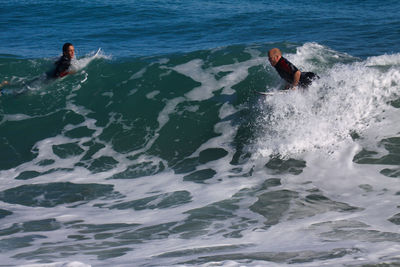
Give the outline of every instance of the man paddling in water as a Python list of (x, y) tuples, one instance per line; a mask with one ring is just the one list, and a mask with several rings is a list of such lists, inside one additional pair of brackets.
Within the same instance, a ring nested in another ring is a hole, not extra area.
[(298, 87), (305, 88), (311, 84), (313, 79), (318, 78), (318, 76), (311, 72), (300, 72), (293, 64), (283, 57), (281, 52), (278, 48), (274, 48), (268, 51), (268, 58), (270, 63), (277, 71), (281, 78), (285, 80), (289, 84), (287, 84), (285, 89), (295, 89)]
[(47, 77), (50, 78), (60, 78), (72, 73), (69, 69), (71, 65), (71, 61), (74, 57), (75, 54), (74, 47), (71, 43), (65, 43), (63, 46), (62, 51), (63, 49), (63, 55), (55, 62), (56, 68), (50, 72), (47, 73)]

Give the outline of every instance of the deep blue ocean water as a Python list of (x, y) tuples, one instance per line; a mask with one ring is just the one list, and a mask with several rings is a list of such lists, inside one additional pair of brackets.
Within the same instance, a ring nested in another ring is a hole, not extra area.
[(195, 0), (181, 1), (166, 0), (160, 1), (138, 1), (119, 0), (115, 1), (70, 1), (66, 3), (51, 1), (2, 1), (0, 24), (1, 29), (0, 38), (4, 44), (0, 48), (0, 53), (13, 55), (26, 58), (36, 58), (49, 57), (57, 55), (63, 42), (73, 42), (83, 54), (101, 47), (107, 53), (117, 57), (146, 56), (194, 51), (238, 44), (256, 44), (290, 42), (298, 45), (307, 42), (316, 42), (338, 51), (359, 57), (363, 57), (398, 52), (399, 24), (398, 16), (400, 9), (398, 1), (300, 1), (295, 4), (291, 1), (260, 1), (256, 0), (242, 1), (199, 1)]
[[(400, 4), (396, 1), (193, 1), (0, 1), (0, 81), (8, 81), (0, 97), (0, 266), (60, 267), (108, 266), (398, 266), (400, 262), (400, 179), (400, 50)], [(285, 85), (267, 61), (267, 50), (279, 47), (285, 56), (302, 71), (313, 71), (320, 76), (308, 89), (265, 97), (255, 92), (279, 90)], [(51, 70), (64, 42), (73, 42), (77, 56), (71, 67), (76, 73), (54, 81), (46, 80), (44, 73)]]

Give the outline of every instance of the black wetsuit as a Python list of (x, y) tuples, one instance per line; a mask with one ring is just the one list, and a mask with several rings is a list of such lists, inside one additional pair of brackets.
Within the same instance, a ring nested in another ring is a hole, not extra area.
[[(293, 84), (294, 79), (294, 75), (298, 70), (294, 65), (285, 58), (281, 57), (277, 64), (274, 66), (281, 78), (283, 79), (290, 84)], [(312, 72), (301, 72), (300, 80), (298, 85), (301, 87), (305, 87), (309, 86), (312, 82), (313, 79), (318, 77), (317, 75)]]
[(55, 69), (47, 73), (47, 76), (50, 78), (57, 78), (66, 76), (68, 74), (68, 70), (71, 64), (71, 59), (64, 55), (58, 59), (55, 63), (56, 66)]

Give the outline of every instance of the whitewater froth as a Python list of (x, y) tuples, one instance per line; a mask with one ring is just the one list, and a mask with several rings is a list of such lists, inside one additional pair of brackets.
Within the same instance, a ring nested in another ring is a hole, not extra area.
[[(336, 63), (330, 68), (319, 72), (320, 79), (314, 81), (312, 85), (306, 90), (297, 90), (284, 95), (278, 95), (264, 99), (261, 103), (266, 111), (262, 113), (259, 123), (265, 125), (264, 130), (265, 136), (260, 136), (259, 145), (259, 150), (262, 155), (280, 154), (284, 157), (318, 149), (322, 149), (329, 153), (333, 153), (341, 144), (351, 140), (356, 136), (362, 135), (367, 128), (379, 127), (384, 119), (385, 112), (398, 112), (391, 107), (390, 102), (398, 98), (398, 83), (400, 76), (400, 68), (392, 64), (397, 55), (392, 57), (376, 57), (350, 63)], [(310, 64), (309, 60), (305, 64), (303, 52), (288, 55), (294, 62), (298, 62), (300, 66), (306, 66)], [(371, 62), (378, 62), (392, 66), (388, 71), (383, 71), (377, 67), (371, 67)], [(332, 56), (328, 52), (325, 61), (329, 61)], [(321, 46), (321, 50), (326, 49)], [(318, 51), (318, 55), (323, 53)]]

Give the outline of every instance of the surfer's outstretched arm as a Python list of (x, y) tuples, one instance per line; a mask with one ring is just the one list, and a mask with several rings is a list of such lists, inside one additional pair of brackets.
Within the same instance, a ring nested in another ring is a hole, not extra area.
[(298, 70), (297, 70), (294, 75), (293, 78), (292, 89), (295, 89), (298, 85), (300, 80), (301, 74), (302, 73)]

